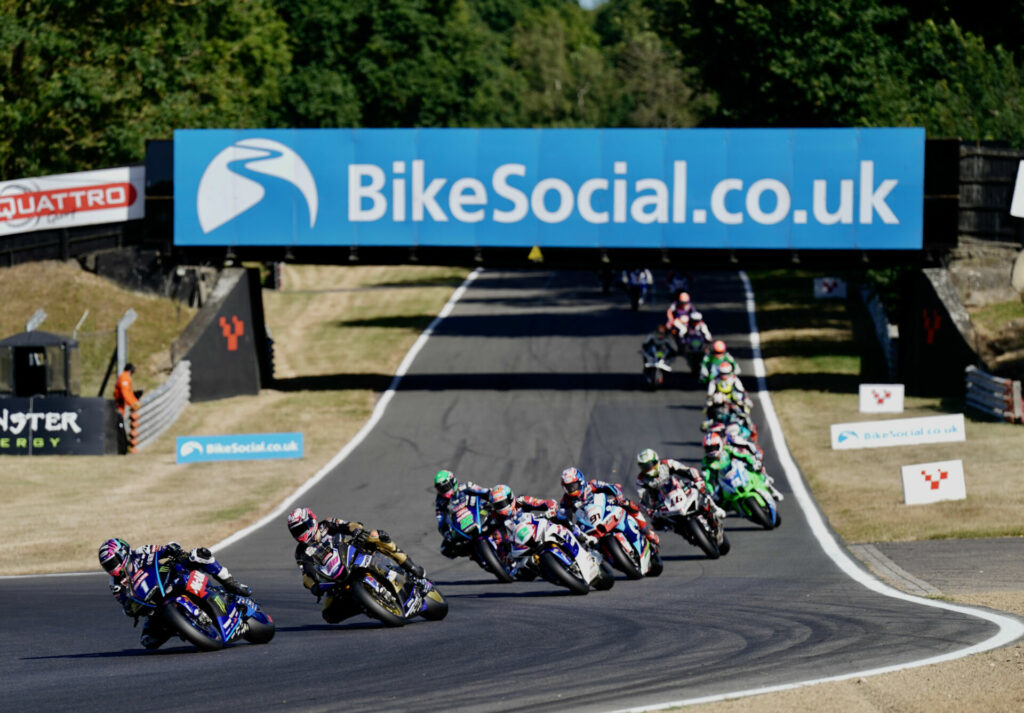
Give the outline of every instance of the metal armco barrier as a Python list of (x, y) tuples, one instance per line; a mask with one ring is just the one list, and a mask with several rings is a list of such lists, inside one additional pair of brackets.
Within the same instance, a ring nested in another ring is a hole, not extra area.
[(128, 435), (129, 452), (136, 452), (161, 435), (175, 422), (190, 401), (191, 389), (191, 363), (184, 359), (175, 366), (166, 382), (156, 389), (144, 395), (136, 408), (132, 409), (130, 416), (131, 426)]
[(965, 371), (966, 399), (967, 406), (993, 418), (1013, 423), (1023, 423), (1021, 396), (1021, 382), (991, 375), (972, 366), (966, 366)]

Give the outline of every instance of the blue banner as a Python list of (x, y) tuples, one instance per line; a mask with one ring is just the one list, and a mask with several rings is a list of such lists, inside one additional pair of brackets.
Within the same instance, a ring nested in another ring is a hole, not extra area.
[(174, 133), (174, 244), (184, 246), (417, 246), (656, 248), (909, 250), (921, 248), (925, 131), (920, 128), (864, 129), (349, 129), (179, 130)]
[(178, 436), (176, 445), (177, 463), (181, 464), (206, 461), (299, 458), (303, 458), (303, 433), (265, 433), (263, 434), (237, 434), (222, 436)]

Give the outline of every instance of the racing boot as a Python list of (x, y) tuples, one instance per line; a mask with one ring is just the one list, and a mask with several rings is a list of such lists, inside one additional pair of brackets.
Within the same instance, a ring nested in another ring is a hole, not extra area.
[(425, 573), (422, 566), (415, 564), (407, 555), (402, 563), (401, 561), (401, 568), (409, 574), (418, 579), (423, 578)]
[(246, 584), (238, 582), (234, 577), (229, 574), (225, 575), (223, 569), (222, 572), (218, 577), (225, 590), (233, 594), (244, 597), (249, 597), (251, 594), (251, 588)]

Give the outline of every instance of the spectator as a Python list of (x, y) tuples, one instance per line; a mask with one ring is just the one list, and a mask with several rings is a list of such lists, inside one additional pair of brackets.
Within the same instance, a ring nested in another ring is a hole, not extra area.
[(139, 402), (138, 397), (141, 396), (141, 391), (137, 392), (133, 391), (132, 377), (135, 371), (135, 366), (130, 362), (125, 365), (124, 371), (118, 377), (114, 390), (114, 401), (123, 419), (125, 415), (125, 407), (136, 408)]

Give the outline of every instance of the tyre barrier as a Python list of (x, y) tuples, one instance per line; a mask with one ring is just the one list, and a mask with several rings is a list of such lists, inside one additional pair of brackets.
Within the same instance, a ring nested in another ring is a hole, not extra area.
[(1015, 423), (1024, 423), (1022, 409), (1021, 382), (989, 374), (973, 366), (966, 366), (965, 371), (966, 406), (994, 419)]

